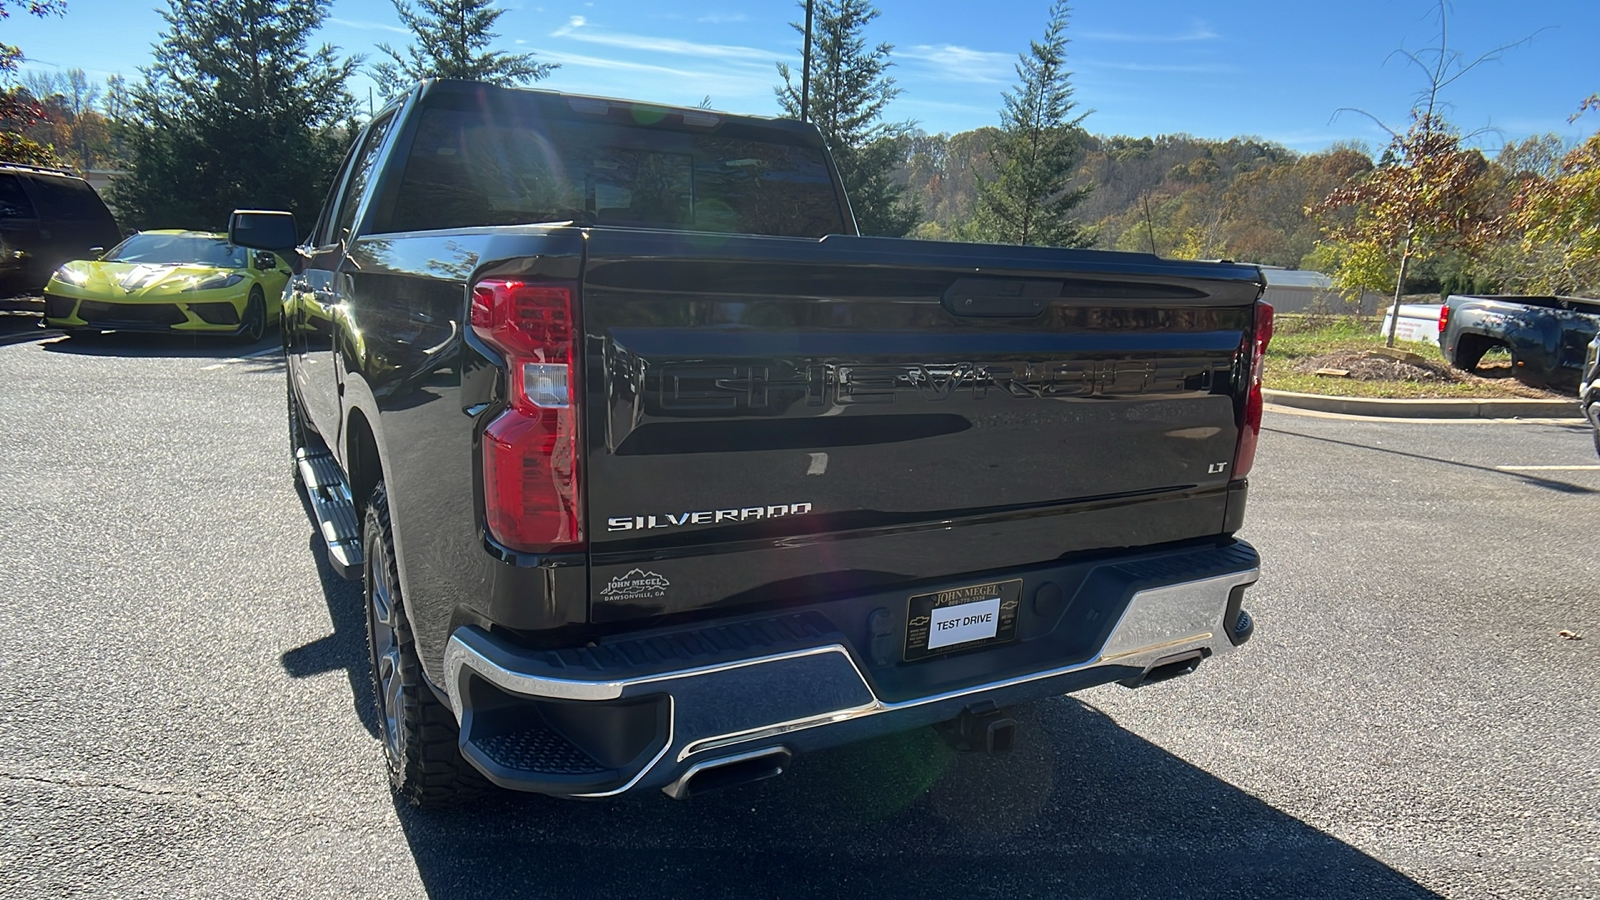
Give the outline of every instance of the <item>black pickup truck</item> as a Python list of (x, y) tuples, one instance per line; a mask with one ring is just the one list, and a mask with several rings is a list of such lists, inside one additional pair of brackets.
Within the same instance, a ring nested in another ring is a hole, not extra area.
[[(936, 724), (958, 745), (1004, 750), (1015, 734), (1008, 706), (1113, 681), (1135, 686), (1186, 673), (1251, 636), (1241, 596), (1258, 578), (1257, 552), (1232, 536), (1241, 527), (1261, 416), (1260, 363), (1273, 321), (1256, 268), (1134, 254), (861, 238), (822, 139), (808, 124), (459, 82), (426, 81), (377, 113), (349, 153), (285, 293), (289, 425), (299, 474), (337, 570), (364, 582), (374, 682), (393, 787), (416, 805), (456, 800), (485, 784), (574, 798), (660, 788), (673, 797), (781, 773), (794, 753)], [(229, 230), (237, 244), (283, 250), (296, 239), (287, 213), (238, 211)]]
[(1600, 300), (1560, 296), (1536, 296), (1514, 295), (1480, 296), (1451, 294), (1440, 308), (1439, 329), (1440, 347), (1445, 359), (1457, 368), (1473, 372), (1488, 351), (1498, 349), (1510, 353), (1513, 376), (1532, 385), (1571, 389), (1582, 379), (1588, 345), (1600, 329)]

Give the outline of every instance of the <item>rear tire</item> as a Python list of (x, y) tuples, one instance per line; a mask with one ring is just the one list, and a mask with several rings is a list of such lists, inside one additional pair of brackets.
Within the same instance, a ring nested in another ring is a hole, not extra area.
[(369, 652), (376, 709), (392, 790), (409, 805), (420, 808), (449, 806), (475, 797), (489, 787), (487, 780), (461, 756), (458, 746), (458, 727), (452, 711), (440, 701), (425, 681), (399, 586), (384, 483), (378, 482), (368, 502), (364, 519), (365, 591)]

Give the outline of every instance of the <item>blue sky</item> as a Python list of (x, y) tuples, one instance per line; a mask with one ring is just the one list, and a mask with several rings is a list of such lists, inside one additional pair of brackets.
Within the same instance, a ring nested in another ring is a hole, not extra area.
[[(1073, 9), (1069, 58), (1080, 108), (1093, 111), (1084, 126), (1097, 133), (1143, 135), (1184, 132), (1212, 139), (1254, 134), (1308, 152), (1348, 138), (1382, 146), (1384, 133), (1359, 115), (1334, 115), (1340, 107), (1359, 107), (1403, 128), (1411, 99), (1423, 82), (1392, 51), (1428, 47), (1436, 40), (1435, 6), (1426, 0), (1290, 0), (1085, 2)], [(798, 61), (798, 36), (787, 24), (803, 15), (793, 0), (501, 0), (500, 43), (505, 49), (532, 51), (562, 67), (541, 87), (678, 104), (695, 104), (708, 94), (718, 110), (774, 115), (775, 60)], [(1600, 111), (1567, 123), (1580, 100), (1600, 89), (1600, 62), (1591, 43), (1600, 26), (1598, 0), (1458, 0), (1452, 5), (1451, 42), (1471, 56), (1531, 35), (1530, 41), (1468, 75), (1447, 92), (1453, 120), (1465, 130), (1491, 129), (1477, 140), (1486, 150), (1533, 133), (1554, 132), (1574, 141), (1600, 129)], [(892, 118), (915, 120), (929, 132), (956, 131), (996, 123), (1001, 94), (1014, 80), (1015, 55), (1043, 31), (1049, 0), (877, 0), (881, 12), (868, 37), (896, 45), (894, 74), (905, 92), (889, 107)], [(149, 0), (69, 0), (66, 18), (40, 21), (15, 13), (0, 25), (0, 40), (20, 45), (35, 68), (82, 67), (98, 80), (116, 72), (136, 77), (164, 23)], [(408, 41), (389, 0), (334, 0), (321, 40), (375, 58), (374, 43)], [(371, 82), (363, 76), (353, 88), (364, 99)]]

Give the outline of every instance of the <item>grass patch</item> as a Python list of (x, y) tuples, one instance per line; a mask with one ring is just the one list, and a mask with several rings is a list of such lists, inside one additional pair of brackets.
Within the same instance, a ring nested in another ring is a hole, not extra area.
[[(1528, 387), (1510, 378), (1485, 378), (1448, 368), (1448, 378), (1376, 380), (1321, 376), (1302, 370), (1313, 358), (1382, 348), (1385, 344), (1378, 319), (1317, 316), (1280, 316), (1266, 356), (1263, 385), (1269, 389), (1336, 396), (1391, 398), (1546, 398), (1560, 395)], [(1398, 341), (1396, 346), (1442, 365), (1443, 359), (1439, 348), (1430, 344)]]

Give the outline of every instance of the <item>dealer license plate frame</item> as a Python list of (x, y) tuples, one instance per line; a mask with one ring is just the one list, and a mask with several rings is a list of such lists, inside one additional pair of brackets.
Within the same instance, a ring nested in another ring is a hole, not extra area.
[[(903, 660), (913, 662), (931, 657), (989, 647), (1010, 642), (1016, 637), (1023, 583), (1022, 579), (1012, 579), (970, 585), (908, 597)], [(935, 611), (970, 605), (975, 607), (993, 599), (999, 599), (998, 617), (994, 636), (929, 649)]]

